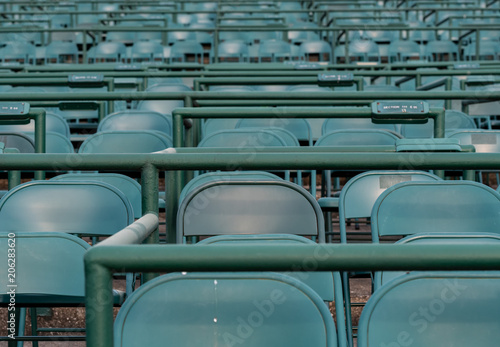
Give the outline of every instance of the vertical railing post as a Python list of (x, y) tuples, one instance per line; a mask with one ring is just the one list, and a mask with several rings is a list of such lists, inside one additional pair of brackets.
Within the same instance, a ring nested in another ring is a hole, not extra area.
[(113, 315), (112, 274), (110, 270), (94, 261), (85, 257), (85, 270), (86, 282), (85, 280), (86, 294), (85, 304), (86, 310), (86, 333), (87, 331), (86, 341), (87, 345), (97, 347), (113, 346)]
[[(35, 153), (45, 153), (46, 149), (46, 111), (43, 109), (34, 109), (29, 112), (34, 115), (35, 121)], [(35, 180), (45, 180), (45, 171), (36, 170), (35, 173)]]

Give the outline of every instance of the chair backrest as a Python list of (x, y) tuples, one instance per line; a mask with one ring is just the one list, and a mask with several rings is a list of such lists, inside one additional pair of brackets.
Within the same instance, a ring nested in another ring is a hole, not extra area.
[[(184, 100), (142, 100), (137, 104), (137, 109), (142, 110), (146, 110), (153, 111), (161, 113), (165, 115), (171, 115), (172, 110), (180, 107), (184, 107)], [(189, 87), (183, 84), (158, 84), (150, 86), (145, 90), (148, 92), (160, 92), (164, 93), (173, 92), (177, 92), (193, 91)]]
[(227, 41), (242, 41), (246, 43), (246, 44), (250, 44), (254, 42), (253, 37), (251, 37), (249, 32), (241, 31), (221, 31), (223, 32), (219, 32), (219, 37), (222, 42)]
[(186, 27), (185, 26), (177, 23), (171, 23), (173, 24), (169, 24), (169, 27), (173, 29), (177, 28), (181, 29), (181, 30), (177, 31), (172, 31), (168, 32), (167, 43), (168, 45), (172, 45), (176, 43), (177, 42), (188, 40), (193, 40), (195, 35), (191, 32), (183, 30), (182, 29)]
[(376, 124), (371, 121), (371, 119), (365, 118), (329, 118), (324, 121), (322, 128), (322, 135), (329, 133), (333, 131), (344, 129), (384, 129), (393, 131), (397, 133), (398, 129), (396, 125), (390, 124)]
[[(310, 31), (297, 31), (289, 30), (287, 33), (287, 37), (290, 42), (295, 45), (299, 43), (301, 45), (308, 42), (320, 41), (320, 38), (317, 32), (312, 30)], [(292, 29), (296, 28), (300, 29), (309, 28), (313, 28), (318, 29), (318, 25), (316, 23), (308, 22), (306, 18), (306, 21), (298, 21), (291, 23), (287, 21), (289, 24), (289, 28)], [(286, 14), (282, 14), (288, 19), (289, 17), (286, 16)]]
[[(483, 41), (483, 39), (480, 43), (479, 54), (480, 60), (497, 60), (500, 52), (498, 40), (493, 41)], [(465, 60), (476, 60), (476, 46), (475, 41), (466, 46), (463, 53)]]
[(303, 188), (295, 184), (284, 180), (254, 181), (211, 181), (193, 188), (180, 204), (177, 216), (177, 242), (183, 242), (188, 236), (204, 236), (246, 234), (290, 234), (317, 237), (319, 242), (324, 242), (324, 222), (320, 207), (314, 197)]
[(310, 126), (306, 119), (293, 118), (245, 118), (239, 120), (235, 128), (246, 128), (250, 127), (255, 128), (265, 128), (274, 127), (281, 128), (285, 129), (289, 131), (300, 141), (306, 142), (310, 146), (312, 146), (312, 142), (313, 140)]
[(96, 45), (98, 46), (91, 47), (88, 52), (88, 63), (99, 62), (123, 62), (126, 57), (126, 46), (120, 42), (113, 41), (111, 42), (101, 42)]
[(18, 149), (22, 153), (35, 153), (35, 147), (34, 142), (30, 136), (24, 133), (0, 131), (0, 142), (4, 143), (5, 148), (14, 148)]
[(260, 43), (258, 52), (258, 56), (259, 62), (279, 62), (289, 60), (291, 59), (291, 47), (288, 43), (281, 40), (265, 40)]
[(107, 116), (99, 123), (97, 132), (106, 131), (139, 130), (145, 130), (158, 131), (171, 136), (172, 134), (172, 123), (169, 117), (165, 116), (164, 114), (153, 111), (139, 110), (128, 110), (124, 111), (116, 112)]
[(499, 321), (497, 308), (500, 304), (498, 289), (500, 285), (500, 277), (499, 273), (477, 272), (452, 272), (408, 273), (383, 286), (372, 295), (364, 308), (359, 322), (357, 343), (359, 347), (398, 346), (461, 346), (480, 345), (484, 346), (495, 345), (500, 338), (500, 332), (497, 328)]
[(122, 131), (105, 131), (96, 133), (89, 136), (82, 144), (79, 149), (79, 153), (149, 153), (161, 151), (172, 146), (172, 140), (165, 134), (156, 131), (138, 130), (126, 130)]
[[(452, 132), (457, 129), (476, 129), (477, 127), (473, 119), (473, 118), (462, 112), (454, 110), (445, 110), (445, 129), (447, 133)], [(401, 124), (401, 133), (403, 137), (408, 138), (432, 138), (434, 135), (434, 119), (429, 119), (427, 123), (423, 124)]]
[(397, 184), (389, 188), (380, 195), (374, 204), (371, 217), (372, 227), (372, 242), (379, 242), (379, 237), (389, 235), (410, 235), (422, 232), (468, 232), (472, 230), (479, 233), (499, 232), (500, 228), (500, 194), (494, 190), (482, 184), (470, 181), (436, 181), (434, 182), (405, 182)]
[(449, 133), (446, 137), (458, 139), (461, 145), (474, 145), (476, 152), (485, 153), (500, 153), (500, 131), (495, 131), (481, 130), (461, 130)]
[(212, 133), (222, 130), (234, 129), (239, 119), (219, 118), (220, 119), (211, 118), (213, 119), (208, 119), (203, 122), (202, 125), (202, 138), (203, 138)]
[(437, 176), (423, 171), (367, 171), (352, 178), (345, 184), (341, 191), (339, 199), (339, 219), (341, 236), (341, 240), (345, 242), (346, 232), (346, 220), (354, 218), (367, 218), (371, 216), (373, 207), (377, 199), (385, 190), (394, 185), (402, 182), (415, 181), (436, 181), (441, 179)]
[(425, 28), (425, 24), (420, 21), (412, 21), (408, 22), (408, 24), (412, 29), (408, 31), (407, 35), (409, 40), (413, 41), (419, 44), (421, 44), (436, 40), (436, 31), (426, 30), (418, 30), (418, 28)]
[[(62, 298), (64, 303), (82, 304), (85, 298), (84, 269), (83, 256), (90, 247), (88, 243), (73, 235), (57, 232), (31, 232), (15, 231), (15, 238), (9, 235), (14, 232), (2, 225), (0, 235), (0, 256), (4, 259), (8, 259), (9, 240), (15, 240), (15, 263), (16, 303), (21, 304), (61, 303)], [(6, 270), (0, 282), (3, 287), (8, 288), (9, 280)], [(0, 296), (3, 303), (10, 300), (5, 293)]]
[(198, 147), (214, 147), (237, 148), (247, 148), (252, 149), (265, 147), (286, 146), (287, 144), (280, 136), (271, 130), (250, 128), (251, 129), (240, 128), (242, 129), (230, 129), (217, 131), (210, 134), (203, 138), (198, 145)]
[(160, 43), (153, 41), (139, 41), (134, 43), (131, 49), (130, 56), (130, 60), (133, 62), (146, 62), (163, 61), (164, 56), (163, 55), (164, 50), (162, 45)]
[[(420, 233), (408, 236), (396, 242), (398, 244), (423, 244), (427, 245), (438, 244), (464, 244), (468, 245), (477, 244), (488, 244), (500, 242), (500, 235), (491, 233), (486, 234), (480, 233), (470, 232), (468, 233)], [(374, 277), (373, 286), (374, 290), (378, 290), (383, 285), (395, 278), (407, 273), (408, 272), (396, 271), (383, 271), (381, 272), (375, 272)]]
[(425, 48), (425, 54), (426, 58), (430, 61), (457, 61), (459, 57), (458, 47), (451, 41), (445, 40), (434, 41), (428, 42)]
[[(286, 275), (275, 273), (175, 273), (159, 277), (142, 286), (130, 296), (120, 310), (114, 325), (114, 344), (121, 347), (142, 345), (153, 346), (197, 346), (201, 345), (210, 346), (243, 344), (247, 346), (330, 346), (345, 345), (338, 342), (334, 322), (328, 309), (320, 297), (306, 285)], [(149, 334), (142, 334), (145, 328)]]
[(299, 50), (299, 54), (301, 58), (307, 61), (312, 61), (329, 62), (333, 61), (332, 56), (332, 49), (329, 43), (325, 41), (321, 40), (312, 40), (310, 41), (306, 41), (301, 44)]
[[(58, 132), (48, 131), (45, 136), (46, 136), (46, 148), (44, 152), (49, 153), (70, 154), (75, 152), (74, 146), (69, 138), (65, 136)], [(34, 140), (35, 136), (33, 132), (25, 132), (25, 134), (29, 136)]]
[(423, 53), (422, 49), (416, 42), (408, 40), (397, 40), (390, 43), (388, 49), (388, 56), (390, 62), (405, 62), (409, 60), (416, 59), (421, 59)]
[[(262, 244), (264, 246), (268, 244), (316, 244), (315, 242), (307, 238), (298, 235), (276, 234), (269, 234), (265, 235), (222, 235), (210, 237), (202, 240), (195, 245), (223, 244), (228, 245)], [(334, 294), (335, 293), (334, 284), (340, 285), (340, 275), (338, 272), (334, 273), (330, 272), (306, 272), (300, 271), (288, 271), (284, 273), (303, 282), (313, 289), (323, 300), (331, 302), (337, 299)], [(340, 310), (343, 311), (343, 303)]]
[(110, 236), (133, 222), (133, 211), (129, 201), (123, 193), (113, 186), (100, 182), (68, 182), (46, 181), (33, 181), (16, 186), (0, 199), (0, 224), (2, 229), (14, 232), (21, 231), (55, 231), (81, 235)]
[(79, 172), (75, 173), (69, 173), (55, 176), (49, 180), (54, 181), (94, 181), (107, 183), (119, 189), (127, 198), (131, 204), (134, 212), (134, 218), (140, 218), (142, 215), (142, 203), (141, 186), (137, 181), (126, 175), (115, 173), (96, 173)]
[(218, 47), (218, 56), (219, 62), (249, 62), (249, 55), (248, 46), (246, 42), (239, 40), (228, 40), (220, 43)]
[[(380, 57), (379, 46), (374, 42), (370, 40), (361, 40), (357, 39), (353, 40), (349, 43), (349, 61), (345, 63), (348, 63), (353, 61), (370, 62), (380, 62)], [(335, 48), (334, 53), (334, 63), (341, 63), (345, 62), (345, 45), (340, 45)]]
[(186, 63), (190, 62), (203, 64), (203, 60), (204, 50), (201, 44), (194, 40), (187, 40), (183, 41), (178, 41), (173, 44), (171, 48), (170, 55), (170, 62), (175, 63)]
[[(263, 129), (271, 131), (278, 135), (286, 144), (286, 146), (296, 146), (296, 147), (300, 146), (300, 143), (296, 136), (290, 131), (286, 129), (277, 127), (269, 127), (265, 128), (256, 128), (259, 129)], [(249, 129), (253, 129), (251, 128), (246, 128)]]
[(363, 146), (386, 145), (396, 145), (396, 141), (402, 138), (395, 133), (380, 129), (346, 129), (342, 130), (333, 131), (322, 136), (316, 141), (315, 146)]
[(205, 183), (215, 181), (236, 181), (241, 180), (245, 181), (252, 180), (281, 180), (280, 177), (269, 172), (263, 171), (219, 171), (215, 172), (210, 172), (204, 173), (195, 177), (188, 182), (183, 188), (179, 197), (179, 201), (181, 201), (196, 187)]
[(380, 57), (379, 46), (374, 42), (370, 40), (353, 40), (349, 45), (349, 56), (356, 61), (376, 61), (376, 62), (380, 61)]
[[(136, 32), (132, 30), (133, 31), (111, 31), (107, 32), (106, 37), (106, 42), (115, 42), (122, 43), (126, 45), (129, 45), (136, 41)], [(124, 24), (120, 23), (117, 24), (116, 27), (120, 27), (129, 26), (135, 23), (131, 23), (129, 22)]]
[(78, 63), (78, 58), (79, 52), (76, 43), (72, 42), (53, 41), (46, 46), (44, 60), (45, 58), (45, 64), (54, 63)]
[[(69, 126), (66, 120), (61, 116), (55, 113), (51, 112), (46, 112), (46, 131), (55, 132), (69, 138), (70, 132)], [(35, 121), (31, 119), (30, 123), (26, 124), (18, 125), (20, 124), (12, 125), (0, 125), (0, 131), (25, 132), (35, 132)]]
[(0, 61), (4, 63), (7, 62), (19, 62), (23, 64), (35, 64), (36, 60), (36, 50), (35, 46), (30, 43), (26, 42), (16, 41), (7, 42), (4, 47), (0, 48)]

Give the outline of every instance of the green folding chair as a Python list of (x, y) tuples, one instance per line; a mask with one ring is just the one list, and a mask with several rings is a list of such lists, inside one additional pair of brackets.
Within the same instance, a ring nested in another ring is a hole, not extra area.
[[(340, 243), (348, 243), (347, 236), (347, 226), (348, 222), (353, 220), (357, 221), (364, 218), (369, 219), (374, 204), (377, 199), (385, 190), (394, 185), (402, 182), (413, 181), (439, 181), (439, 177), (429, 173), (421, 171), (368, 171), (357, 175), (349, 180), (342, 189), (338, 200), (340, 239)], [(352, 330), (351, 309), (349, 275), (346, 271), (342, 273), (346, 312), (348, 331)], [(358, 235), (362, 232), (356, 232)]]
[[(468, 245), (479, 244), (488, 244), (500, 242), (500, 235), (492, 233), (478, 233), (474, 232), (460, 233), (447, 232), (441, 233), (427, 233), (423, 232), (408, 236), (396, 242), (396, 244), (422, 244), (426, 245), (441, 244), (464, 244)], [(373, 287), (375, 291), (393, 279), (407, 273), (408, 272), (394, 271), (378, 271), (374, 273), (374, 278)]]
[(125, 175), (116, 173), (78, 172), (69, 173), (55, 176), (50, 179), (52, 181), (95, 181), (109, 184), (118, 189), (125, 195), (131, 204), (134, 212), (134, 218), (137, 219), (142, 216), (142, 203), (141, 186), (137, 181)]
[(192, 189), (180, 203), (177, 216), (177, 241), (185, 243), (189, 240), (195, 243), (199, 237), (222, 235), (251, 234), (289, 234), (306, 236), (321, 243), (325, 242), (324, 223), (320, 208), (314, 197), (300, 186), (284, 180), (272, 180), (268, 181), (230, 181), (208, 182)]
[(108, 115), (99, 123), (97, 132), (108, 131), (140, 130), (148, 130), (160, 132), (172, 137), (172, 122), (170, 118), (159, 112), (142, 110), (127, 110), (118, 112)]
[(123, 305), (115, 321), (114, 330), (114, 346), (124, 347), (142, 345), (153, 346), (232, 346), (236, 345), (253, 346), (345, 346), (345, 336), (339, 332), (343, 329), (342, 322), (338, 323), (338, 334), (330, 313), (323, 301), (310, 287), (291, 277), (276, 273), (175, 273), (162, 276), (150, 281), (137, 290)]
[(79, 153), (149, 153), (161, 151), (172, 146), (172, 141), (169, 135), (155, 131), (141, 130), (122, 130), (120, 131), (103, 131), (90, 135), (82, 144), (79, 149)]
[[(472, 130), (463, 129), (453, 131), (447, 134), (447, 137), (450, 138), (458, 139), (461, 145), (473, 145), (476, 153), (500, 153), (500, 131), (496, 130), (484, 130), (480, 129)], [(495, 172), (497, 186), (500, 182), (500, 176), (498, 172)], [(480, 171), (478, 177), (478, 182), (483, 182), (482, 171)], [(489, 184), (489, 180), (485, 183)]]
[(195, 188), (208, 182), (217, 181), (239, 181), (241, 180), (245, 181), (260, 180), (281, 180), (280, 177), (269, 172), (263, 171), (218, 171), (216, 172), (208, 172), (197, 176), (192, 179), (185, 185), (180, 194), (179, 201), (181, 201)]
[(371, 216), (372, 230), (372, 242), (379, 243), (381, 238), (387, 236), (406, 236), (423, 232), (461, 232), (494, 233), (500, 231), (500, 194), (486, 185), (470, 181), (437, 181), (433, 182), (405, 182), (394, 185), (383, 192), (376, 201), (373, 207)]
[(357, 343), (358, 347), (383, 346), (466, 346), (494, 346), (500, 338), (500, 330), (498, 330), (498, 310), (500, 294), (500, 275), (496, 272), (454, 272), (445, 272), (407, 273), (387, 283), (374, 293), (361, 314)]
[(0, 199), (0, 214), (1, 228), (12, 232), (25, 231), (35, 232), (40, 231), (56, 231), (79, 235), (92, 236), (109, 236), (124, 228), (133, 222), (133, 210), (127, 197), (118, 189), (108, 184), (100, 182), (68, 182), (46, 181), (32, 181), (16, 186)]
[[(0, 256), (7, 261), (10, 246), (14, 241), (15, 257), (15, 276), (7, 276), (7, 263), (0, 284), (5, 288), (15, 288), (8, 285), (16, 284), (15, 293), (16, 313), (19, 319), (14, 335), (20, 336), (31, 341), (37, 341), (39, 332), (44, 330), (38, 328), (37, 323), (36, 307), (83, 307), (85, 303), (84, 265), (83, 260), (86, 251), (90, 248), (89, 244), (76, 236), (60, 232), (42, 232), (42, 225), (39, 230), (30, 232), (22, 231), (14, 231), (7, 228), (2, 222), (0, 234)], [(31, 337), (24, 336), (25, 331), (26, 311), (27, 307), (31, 307)], [(115, 305), (121, 305), (126, 297), (124, 292), (113, 290), (113, 301)], [(0, 296), (1, 306), (8, 307), (11, 298), (7, 290)], [(52, 340), (67, 341), (67, 334), (63, 336), (51, 336)], [(73, 331), (86, 331), (81, 328), (74, 328)]]
[[(454, 110), (445, 110), (445, 128), (447, 138), (452, 133), (461, 129), (471, 130), (477, 128), (473, 118), (462, 112)], [(426, 124), (405, 124), (401, 125), (401, 135), (406, 138), (434, 138), (434, 120), (430, 118)], [(462, 144), (468, 144), (467, 142)]]
[[(300, 271), (300, 269), (296, 271), (286, 271), (285, 274), (303, 282), (310, 287), (326, 302), (331, 302), (335, 301), (336, 307), (336, 312), (344, 313), (344, 309), (343, 303), (335, 299), (340, 297), (340, 293), (335, 294), (335, 290), (341, 291), (341, 285), (340, 274), (337, 272), (314, 272)], [(307, 238), (298, 235), (276, 234), (267, 234), (263, 235), (222, 235), (210, 237), (199, 242), (195, 245), (209, 245), (214, 244), (232, 245), (261, 244), (264, 246), (268, 244), (316, 244), (315, 242)], [(333, 286), (337, 283), (337, 287)], [(341, 318), (337, 315), (337, 319)]]

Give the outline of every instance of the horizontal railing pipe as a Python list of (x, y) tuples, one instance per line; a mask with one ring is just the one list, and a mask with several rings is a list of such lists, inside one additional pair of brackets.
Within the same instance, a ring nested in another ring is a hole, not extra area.
[(471, 99), (500, 100), (500, 91), (490, 91), (487, 93), (479, 93), (476, 91), (435, 91), (431, 92), (419, 91), (402, 91), (397, 93), (377, 92), (350, 92), (338, 91), (334, 93), (330, 92), (226, 92), (203, 92), (188, 91), (184, 92), (171, 92), (167, 93), (153, 92), (112, 92), (102, 93), (92, 92), (70, 93), (56, 93), (52, 92), (44, 93), (33, 93), (28, 96), (24, 93), (6, 93), (0, 94), (0, 101), (27, 101), (27, 97), (30, 101), (41, 101), (112, 100), (168, 100), (183, 99), (188, 96), (194, 100), (223, 99), (264, 100), (271, 100), (275, 99), (280, 100), (294, 99), (307, 100), (321, 100), (325, 99), (332, 100), (410, 100)]
[(113, 235), (98, 243), (95, 247), (110, 246), (123, 245), (140, 244), (158, 227), (159, 223), (158, 215), (152, 213), (148, 213), (125, 228)]
[(215, 148), (212, 153), (202, 152), (198, 153), (144, 154), (8, 154), (0, 157), (0, 170), (93, 170), (140, 171), (144, 165), (150, 164), (160, 170), (223, 170), (230, 166), (245, 169), (287, 169), (298, 170), (302, 169), (363, 170), (394, 170), (411, 168), (417, 170), (448, 169), (469, 170), (500, 170), (500, 153), (461, 153), (441, 152), (437, 153), (417, 152), (378, 153), (348, 152), (341, 153), (333, 152), (329, 153), (321, 152), (302, 152), (302, 148), (298, 148), (296, 152), (289, 152), (283, 153), (277, 150), (273, 153), (267, 152), (263, 149), (255, 148), (255, 152), (219, 153)]
[(188, 245), (150, 245), (94, 247), (87, 252), (84, 259), (86, 280), (86, 312), (87, 346), (92, 347), (113, 346), (113, 320), (112, 273), (127, 271), (147, 272), (160, 271), (164, 272), (249, 271), (287, 271), (299, 269), (310, 271), (328, 271), (445, 270), (500, 270), (500, 245), (402, 245), (366, 244), (362, 245), (350, 244), (325, 244), (323, 245), (244, 245), (199, 247)]

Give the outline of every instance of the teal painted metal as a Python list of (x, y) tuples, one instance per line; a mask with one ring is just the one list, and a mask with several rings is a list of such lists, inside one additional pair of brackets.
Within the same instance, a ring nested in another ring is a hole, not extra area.
[[(239, 234), (289, 234), (309, 236), (321, 243), (325, 243), (324, 220), (320, 208), (313, 196), (301, 187), (288, 181), (272, 179), (254, 181), (241, 179), (229, 181), (215, 180), (199, 185), (192, 189), (180, 203), (177, 218), (177, 242), (184, 242), (191, 237)], [(202, 197), (214, 197), (204, 208), (200, 208), (198, 203)], [(234, 196), (239, 196), (238, 201), (234, 201)], [(279, 208), (275, 207), (279, 204)]]
[(58, 181), (95, 181), (107, 183), (118, 188), (119, 190), (123, 192), (130, 202), (133, 208), (134, 214), (134, 218), (139, 218), (143, 215), (142, 210), (142, 202), (141, 204), (142, 197), (140, 184), (132, 178), (126, 175), (114, 173), (84, 172), (73, 172), (55, 176), (49, 180)]
[[(143, 215), (150, 214), (154, 214), (158, 217), (159, 205), (159, 187), (158, 189), (159, 174), (158, 170), (153, 164), (147, 164), (142, 167), (141, 172), (141, 181), (142, 189), (148, 192), (148, 194), (143, 194), (142, 197)], [(147, 238), (146, 243), (151, 244), (159, 244), (159, 230), (157, 224), (151, 235)], [(153, 274), (146, 274), (145, 279), (151, 278)]]
[[(259, 64), (252, 64), (245, 70), (246, 64), (236, 64), (239, 69), (229, 66), (225, 70), (176, 71), (160, 72), (154, 72), (154, 77), (186, 77), (201, 78), (200, 83), (206, 78), (213, 83), (219, 83), (218, 78), (225, 78), (228, 83), (237, 82), (236, 77), (257, 77), (261, 78), (268, 77), (279, 77), (284, 78), (292, 76), (299, 77), (308, 83), (310, 77), (316, 77), (317, 83), (317, 71), (303, 70), (293, 70), (293, 65), (289, 66), (282, 64), (270, 64), (273, 68), (269, 70), (266, 67)], [(4, 79), (23, 78), (36, 78), (34, 79), (65, 77), (69, 72), (74, 71), (101, 72), (105, 78), (116, 78), (127, 77), (144, 78), (151, 77), (152, 71), (132, 71), (126, 72), (120, 71), (116, 71), (116, 67), (121, 65), (114, 64), (108, 67), (102, 67), (93, 64), (87, 65), (83, 64), (74, 66), (54, 67), (32, 67), (27, 71), (39, 71), (46, 72), (46, 74), (18, 73), (15, 78), (10, 74), (0, 74), (0, 78)], [(353, 77), (390, 77), (407, 76), (409, 81), (417, 76), (443, 76), (443, 77), (471, 75), (500, 75), (500, 70), (489, 67), (484, 69), (458, 70), (425, 70), (421, 71), (409, 70), (402, 70), (352, 71)], [(176, 65), (165, 65), (164, 68), (187, 69), (195, 68), (190, 65)], [(325, 69), (345, 68), (352, 65), (341, 66), (335, 65), (327, 65)], [(405, 68), (415, 68), (414, 64), (407, 64)]]
[[(6, 78), (0, 77), (0, 84), (4, 85), (21, 86), (74, 86), (80, 88), (93, 88), (101, 86), (107, 87), (107, 92), (113, 92), (115, 87), (114, 78), (108, 77), (99, 82), (93, 82), (90, 86), (85, 83), (78, 84), (74, 82), (70, 82), (68, 77), (64, 78), (60, 77), (61, 78), (57, 77), (33, 78), (33, 74), (29, 74), (26, 78), (14, 77), (10, 76)], [(114, 103), (110, 101), (108, 103), (108, 113), (114, 113)]]
[[(334, 108), (326, 107), (322, 108), (318, 107), (312, 109), (305, 107), (295, 107), (291, 108), (283, 107), (279, 108), (263, 107), (226, 107), (222, 108), (187, 108), (177, 109), (172, 112), (173, 120), (173, 143), (175, 148), (184, 147), (183, 139), (184, 133), (183, 125), (185, 119), (190, 118), (295, 118), (372, 118), (373, 114), (372, 109), (368, 107), (338, 107)], [(444, 109), (432, 108), (428, 114), (429, 117), (434, 119), (434, 137), (439, 138), (444, 138)], [(410, 112), (407, 116), (403, 115), (399, 116), (402, 120), (413, 117)]]
[[(151, 165), (160, 170), (174, 170), (167, 172), (167, 221), (175, 220), (176, 202), (183, 186), (178, 174), (180, 170), (223, 170), (230, 166), (245, 169), (315, 169), (350, 170), (411, 169), (420, 170), (443, 169), (478, 170), (483, 169), (500, 170), (500, 153), (394, 153), (394, 148), (390, 146), (381, 148), (371, 148), (375, 150), (384, 149), (384, 153), (376, 152), (346, 151), (338, 153), (339, 148), (318, 148), (293, 150), (285, 149), (260, 150), (252, 155), (252, 161), (247, 154), (230, 151), (201, 151), (197, 153), (191, 149), (171, 149), (163, 153), (147, 154), (96, 154), (92, 155), (72, 154), (15, 154), (3, 155), (0, 159), (0, 170), (113, 170), (117, 171), (124, 170), (141, 171), (145, 165)], [(141, 187), (144, 200), (148, 196), (157, 196), (158, 183), (145, 180), (148, 184)], [(171, 234), (167, 242), (175, 242), (175, 224), (166, 226)]]
[[(291, 76), (288, 74), (287, 76), (279, 77), (272, 76), (268, 77), (261, 77), (257, 76), (249, 77), (207, 77), (195, 78), (193, 82), (195, 91), (201, 91), (201, 86), (222, 85), (288, 85), (309, 84), (318, 85), (318, 76), (296, 76)], [(349, 85), (356, 85), (358, 91), (361, 91), (363, 87), (363, 81), (362, 77), (355, 77)]]
[(426, 273), (412, 273), (401, 276), (375, 291), (362, 312), (358, 332), (358, 346), (363, 347), (404, 345), (421, 346), (437, 345), (442, 346), (495, 345), (500, 338), (498, 327), (498, 315), (495, 309), (500, 303), (498, 299), (498, 288), (500, 281), (499, 273), (477, 272), (428, 272)]
[[(265, 100), (288, 100), (292, 99), (305, 100), (387, 100), (428, 100), (451, 99), (455, 100), (466, 99), (477, 99), (477, 92), (473, 91), (440, 91), (431, 93), (425, 92), (401, 92), (388, 94), (387, 92), (337, 92), (333, 93), (329, 92), (254, 92), (250, 93), (238, 92), (199, 92), (191, 91), (189, 92), (174, 92), (170, 93), (148, 92), (131, 92), (127, 93), (121, 92), (95, 93), (72, 93), (68, 94), (52, 93), (31, 94), (29, 97), (30, 101), (51, 101), (122, 100), (132, 99), (137, 100), (166, 100), (183, 99), (189, 96), (193, 100), (220, 100), (229, 99), (254, 100), (258, 101)], [(22, 93), (5, 93), (0, 95), (0, 101), (26, 101), (26, 94)], [(500, 100), (500, 91), (493, 91), (481, 96), (482, 100)]]
[[(173, 273), (162, 276), (142, 286), (130, 296), (121, 308), (115, 322), (114, 341), (116, 347), (157, 346), (230, 346), (241, 341), (247, 346), (278, 346), (301, 347), (306, 343), (311, 346), (338, 347), (346, 347), (345, 329), (341, 315), (337, 315), (338, 336), (330, 312), (321, 297), (313, 290), (302, 282), (284, 274), (256, 272), (248, 273), (193, 273)], [(235, 323), (240, 321), (242, 313), (256, 312), (256, 303), (268, 303), (273, 306), (272, 314), (265, 313), (265, 322), (254, 329), (244, 339), (240, 339), (239, 329)], [(285, 300), (278, 302), (274, 300), (277, 292), (282, 293)], [(342, 301), (342, 297), (338, 297), (335, 301)], [(331, 273), (329, 282), (333, 283)], [(148, 334), (142, 334), (146, 328)]]
[[(26, 124), (26, 120), (33, 119), (35, 123), (35, 130), (34, 134), (35, 150), (36, 153), (45, 153), (46, 149), (46, 111), (43, 109), (34, 108), (30, 108), (28, 113), (19, 116), (13, 115), (2, 114), (0, 117), (0, 124)], [(45, 172), (37, 170), (34, 177), (37, 180), (43, 180), (45, 177)]]
[(371, 245), (343, 245), (328, 244), (324, 245), (269, 245), (265, 247), (258, 245), (197, 247), (182, 245), (154, 245), (94, 247), (85, 254), (87, 343), (89, 347), (113, 346), (113, 315), (111, 295), (112, 271), (141, 271), (145, 272), (158, 271), (172, 272), (177, 271), (285, 271), (295, 268), (303, 268), (306, 261), (314, 262), (314, 271), (327, 271), (394, 270), (500, 270), (500, 245), (494, 245)]
[(381, 237), (391, 235), (401, 235), (405, 236), (419, 233), (423, 231), (428, 232), (459, 232), (496, 233), (500, 231), (500, 194), (486, 185), (469, 181), (414, 181), (404, 182), (392, 186), (380, 194), (373, 206), (371, 213), (372, 242), (378, 243)]
[[(34, 66), (30, 65), (20, 66), (9, 66), (11, 70), (17, 71), (21, 70), (19, 77), (30, 77), (24, 72), (38, 72), (55, 73), (46, 77), (62, 77), (67, 76), (67, 72), (80, 72), (85, 71), (102, 72), (105, 77), (126, 77), (127, 73), (129, 77), (146, 77), (152, 72), (148, 69), (161, 70), (154, 73), (161, 77), (200, 77), (204, 76), (208, 77), (255, 76), (287, 76), (291, 74), (299, 76), (310, 76), (312, 71), (304, 71), (296, 70), (293, 64), (270, 63), (265, 65), (259, 64), (242, 64), (222, 63), (201, 65), (189, 63), (183, 64), (156, 64), (152, 66), (141, 65), (133, 71), (119, 72), (120, 67), (128, 64), (106, 63), (99, 64), (70, 64), (46, 66)], [(416, 64), (408, 63), (394, 63), (390, 64), (378, 64), (370, 65), (371, 71), (353, 71), (354, 76), (365, 73), (373, 74), (377, 71), (384, 74), (389, 71), (389, 76), (393, 76), (399, 68), (412, 76), (418, 73), (408, 69), (414, 69)], [(492, 74), (498, 74), (498, 70), (492, 69), (500, 63), (496, 61), (480, 61), (478, 69), (461, 69), (461, 75)], [(332, 70), (359, 70), (361, 66), (354, 64), (330, 64), (321, 66), (319, 71)], [(453, 69), (456, 62), (427, 62), (424, 66)], [(163, 72), (171, 69), (198, 70), (200, 71), (175, 71)], [(434, 71), (420, 71), (423, 75), (437, 73)], [(9, 78), (14, 77), (0, 73), (1, 77)], [(441, 70), (443, 74), (448, 70)], [(459, 75), (458, 71), (452, 74)], [(35, 77), (43, 78), (43, 75)]]
[(147, 213), (139, 219), (125, 228), (104, 240), (98, 243), (95, 247), (99, 246), (99, 247), (111, 245), (121, 245), (140, 244), (150, 235), (158, 228), (159, 222), (158, 215), (154, 213)]
[[(480, 233), (472, 231), (466, 233), (444, 232), (436, 232), (430, 233), (420, 232), (416, 234), (405, 237), (397, 241), (396, 244), (405, 244), (409, 243), (416, 244), (448, 244), (452, 243), (459, 244), (481, 244), (496, 243), (500, 242), (500, 235), (497, 233)], [(386, 283), (395, 278), (405, 274), (407, 272), (387, 271), (380, 272), (375, 272), (373, 279), (373, 288), (376, 290)]]
[[(115, 187), (108, 184), (93, 181), (75, 182), (39, 181), (33, 181), (24, 183), (9, 191), (3, 198), (0, 205), (0, 215), (2, 219), (1, 227), (5, 230), (14, 232), (23, 231), (56, 231), (81, 235), (94, 236), (108, 236), (120, 230), (133, 222), (133, 213), (131, 205), (125, 195)], [(37, 218), (26, 218), (28, 214)], [(43, 203), (50, 200), (50, 204)]]
[(405, 153), (329, 152), (302, 152), (300, 148), (295, 152), (286, 150), (282, 153), (278, 148), (271, 151), (253, 154), (252, 162), (248, 160), (248, 154), (212, 151), (212, 152), (176, 154), (174, 150), (164, 153), (142, 154), (95, 154), (91, 155), (73, 154), (11, 154), (0, 157), (0, 169), (9, 170), (32, 170), (36, 169), (47, 170), (56, 168), (62, 170), (133, 170), (138, 171), (148, 163), (161, 170), (223, 170), (229, 165), (236, 166), (242, 169), (341, 169), (393, 169), (410, 168), (422, 170), (440, 169), (500, 169), (500, 153), (423, 153), (416, 159), (417, 152)]

